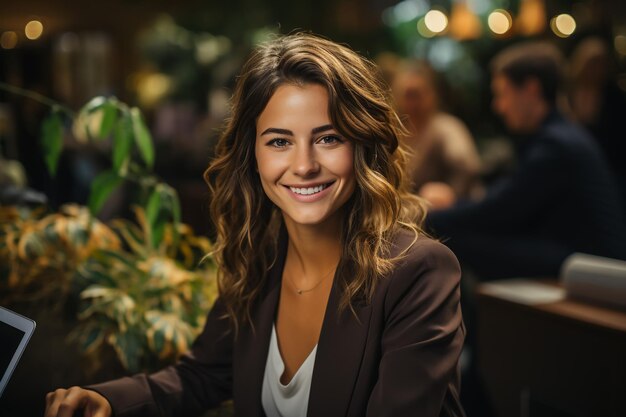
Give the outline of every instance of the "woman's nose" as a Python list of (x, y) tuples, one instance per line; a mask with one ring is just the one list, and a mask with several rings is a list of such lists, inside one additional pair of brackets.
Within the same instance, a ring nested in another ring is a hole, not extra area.
[(294, 153), (294, 157), (292, 163), (292, 169), (295, 174), (302, 177), (306, 177), (316, 173), (319, 171), (320, 166), (315, 154), (314, 149), (308, 146), (304, 147), (299, 147)]

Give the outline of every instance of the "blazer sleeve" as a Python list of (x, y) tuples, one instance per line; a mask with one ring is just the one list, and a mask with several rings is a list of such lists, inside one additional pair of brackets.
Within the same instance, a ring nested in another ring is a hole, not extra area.
[(232, 364), (233, 338), (228, 319), (222, 318), (226, 310), (218, 298), (209, 314), (202, 332), (194, 342), (189, 353), (185, 354), (177, 364), (150, 375), (142, 374), (84, 387), (98, 392), (108, 399), (115, 417), (188, 416), (198, 415), (210, 408), (216, 407), (222, 402), (232, 397)]
[(382, 356), (379, 367), (378, 379), (371, 394), (367, 411), (367, 416), (416, 416), (425, 417), (448, 416), (464, 416), (459, 400), (458, 362), (464, 341), (465, 333), (460, 305), (460, 269), (457, 259), (448, 248), (436, 241), (426, 240), (414, 245), (404, 262), (393, 275), (385, 298), (385, 327), (382, 334), (381, 347)]
[(459, 231), (468, 230), (477, 231), (481, 233), (492, 232), (502, 233), (511, 230), (512, 225), (524, 225), (531, 224), (538, 213), (563, 197), (571, 185), (572, 177), (571, 164), (559, 143), (546, 137), (536, 139), (537, 143), (529, 151), (514, 174), (497, 182), (489, 188), (484, 198), (478, 201), (462, 201), (449, 209), (435, 210), (429, 213), (426, 220), (428, 228), (439, 236), (447, 237), (459, 235)]

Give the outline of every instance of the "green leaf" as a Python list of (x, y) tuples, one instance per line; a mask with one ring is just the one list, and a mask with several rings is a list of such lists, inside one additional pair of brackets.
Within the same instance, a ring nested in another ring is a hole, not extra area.
[(122, 263), (125, 267), (130, 269), (132, 273), (139, 274), (143, 272), (137, 268), (137, 263), (136, 259), (132, 257), (128, 254), (126, 252), (120, 251), (102, 249), (98, 251), (98, 254), (102, 256), (108, 263)]
[(47, 167), (49, 172), (52, 176), (56, 175), (57, 168), (59, 159), (63, 145), (63, 128), (60, 116), (57, 112), (53, 112), (45, 120), (42, 127), (42, 137), (41, 142)]
[(97, 261), (91, 260), (78, 270), (80, 275), (87, 283), (96, 284), (96, 283), (102, 286), (107, 286), (113, 288), (117, 287), (120, 283), (108, 274), (109, 270), (105, 272), (91, 266), (91, 264)]
[(110, 101), (106, 101), (106, 103), (102, 106), (102, 110), (103, 114), (101, 123), (100, 128), (100, 132), (99, 136), (103, 139), (107, 138), (110, 134), (117, 118), (117, 107), (114, 103)]
[(171, 207), (172, 213), (173, 227), (173, 231), (174, 247), (178, 246), (179, 234), (179, 226), (181, 222), (181, 212), (180, 201), (177, 194), (176, 189), (170, 188)]
[(148, 202), (146, 208), (146, 216), (150, 225), (154, 225), (154, 224), (157, 219), (161, 206), (162, 197), (161, 196), (161, 188), (158, 184), (152, 192), (149, 197)]
[(165, 344), (165, 340), (164, 335), (162, 329), (154, 330), (153, 339), (148, 341), (153, 343), (150, 343), (153, 345), (153, 349), (157, 354), (163, 351), (164, 349)]
[(97, 215), (112, 192), (122, 183), (123, 179), (114, 172), (110, 171), (105, 171), (96, 177), (92, 183), (89, 199), (89, 208), (93, 216)]
[(132, 254), (140, 256), (145, 256), (145, 239), (146, 237), (144, 232), (141, 228), (136, 225), (132, 224), (128, 222), (120, 222), (118, 220), (115, 229), (121, 236), (126, 245), (128, 246)]
[(38, 233), (31, 233), (27, 234), (20, 239), (20, 249), (23, 249), (22, 253), (25, 258), (35, 258), (43, 256), (45, 250), (44, 243)]
[(155, 188), (151, 194), (148, 201), (146, 211), (146, 215), (151, 231), (151, 243), (153, 248), (158, 248), (163, 238), (165, 230), (166, 224), (173, 221), (174, 225), (173, 231), (175, 242), (178, 238), (178, 233), (177, 226), (180, 222), (180, 204), (175, 190), (171, 187), (163, 183), (159, 183)]
[(153, 248), (157, 248), (163, 237), (164, 231), (164, 222), (162, 214), (163, 204), (163, 188), (159, 183), (153, 190), (148, 199), (146, 207), (146, 216), (151, 233), (151, 245)]
[(68, 237), (70, 241), (75, 247), (79, 247), (84, 246), (87, 242), (89, 238), (89, 232), (80, 224), (78, 222), (70, 221), (67, 225), (67, 229)]
[(162, 359), (174, 357), (188, 350), (189, 343), (193, 338), (194, 332), (191, 326), (181, 318), (180, 313), (165, 313), (161, 310), (151, 310), (146, 313), (146, 320), (150, 325), (146, 333), (147, 340), (148, 344), (157, 355)]
[(53, 244), (58, 244), (59, 240), (59, 237), (56, 229), (54, 223), (50, 223), (45, 227), (43, 237), (44, 235), (45, 240)]
[(129, 117), (122, 118), (124, 119), (119, 120), (115, 127), (113, 142), (113, 169), (120, 174), (124, 174), (126, 163), (129, 160), (132, 146), (132, 122)]
[(180, 224), (181, 220), (181, 209), (180, 202), (179, 198), (175, 189), (171, 188), (170, 189), (170, 193), (172, 212), (173, 220), (176, 227)]
[(143, 341), (143, 337), (134, 330), (111, 335), (110, 341), (114, 348), (120, 361), (127, 370), (132, 373), (136, 373), (140, 371), (140, 359), (144, 350)]
[(155, 158), (152, 138), (142, 118), (140, 110), (134, 106), (130, 111), (133, 128), (134, 138), (140, 153), (148, 168), (152, 169), (154, 162), (154, 158)]
[(104, 337), (104, 331), (99, 327), (95, 327), (90, 329), (90, 330), (85, 336), (81, 344), (81, 348), (83, 353), (89, 353), (94, 351), (102, 344)]
[(158, 219), (162, 221), (158, 221), (153, 225), (152, 230), (152, 240), (151, 238), (152, 247), (156, 249), (160, 246), (159, 245), (163, 239), (165, 228), (166, 221), (160, 219)]

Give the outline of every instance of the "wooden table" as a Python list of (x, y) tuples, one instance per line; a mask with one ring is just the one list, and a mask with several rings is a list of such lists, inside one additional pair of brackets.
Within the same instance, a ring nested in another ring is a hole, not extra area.
[(498, 417), (567, 417), (591, 416), (626, 417), (626, 312), (565, 298), (564, 291), (554, 282), (507, 280), (481, 284), (477, 291), (477, 359), (484, 378), (487, 392)]

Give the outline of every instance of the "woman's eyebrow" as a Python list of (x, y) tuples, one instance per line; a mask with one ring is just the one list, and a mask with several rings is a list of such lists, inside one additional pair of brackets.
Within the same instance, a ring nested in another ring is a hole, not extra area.
[(293, 136), (293, 132), (289, 130), (285, 129), (275, 128), (267, 128), (261, 135), (261, 136), (272, 133), (277, 134), (279, 134)]
[(326, 125), (325, 125), (312, 129), (311, 133), (314, 134), (320, 133), (328, 130), (332, 130), (334, 129), (332, 125), (328, 124)]
[[(268, 134), (280, 134), (284, 135), (293, 136), (294, 135), (292, 131), (287, 129), (275, 128), (271, 127), (264, 130), (261, 134), (261, 136)], [(334, 129), (332, 125), (328, 124), (324, 125), (311, 129), (311, 134), (315, 134)]]

